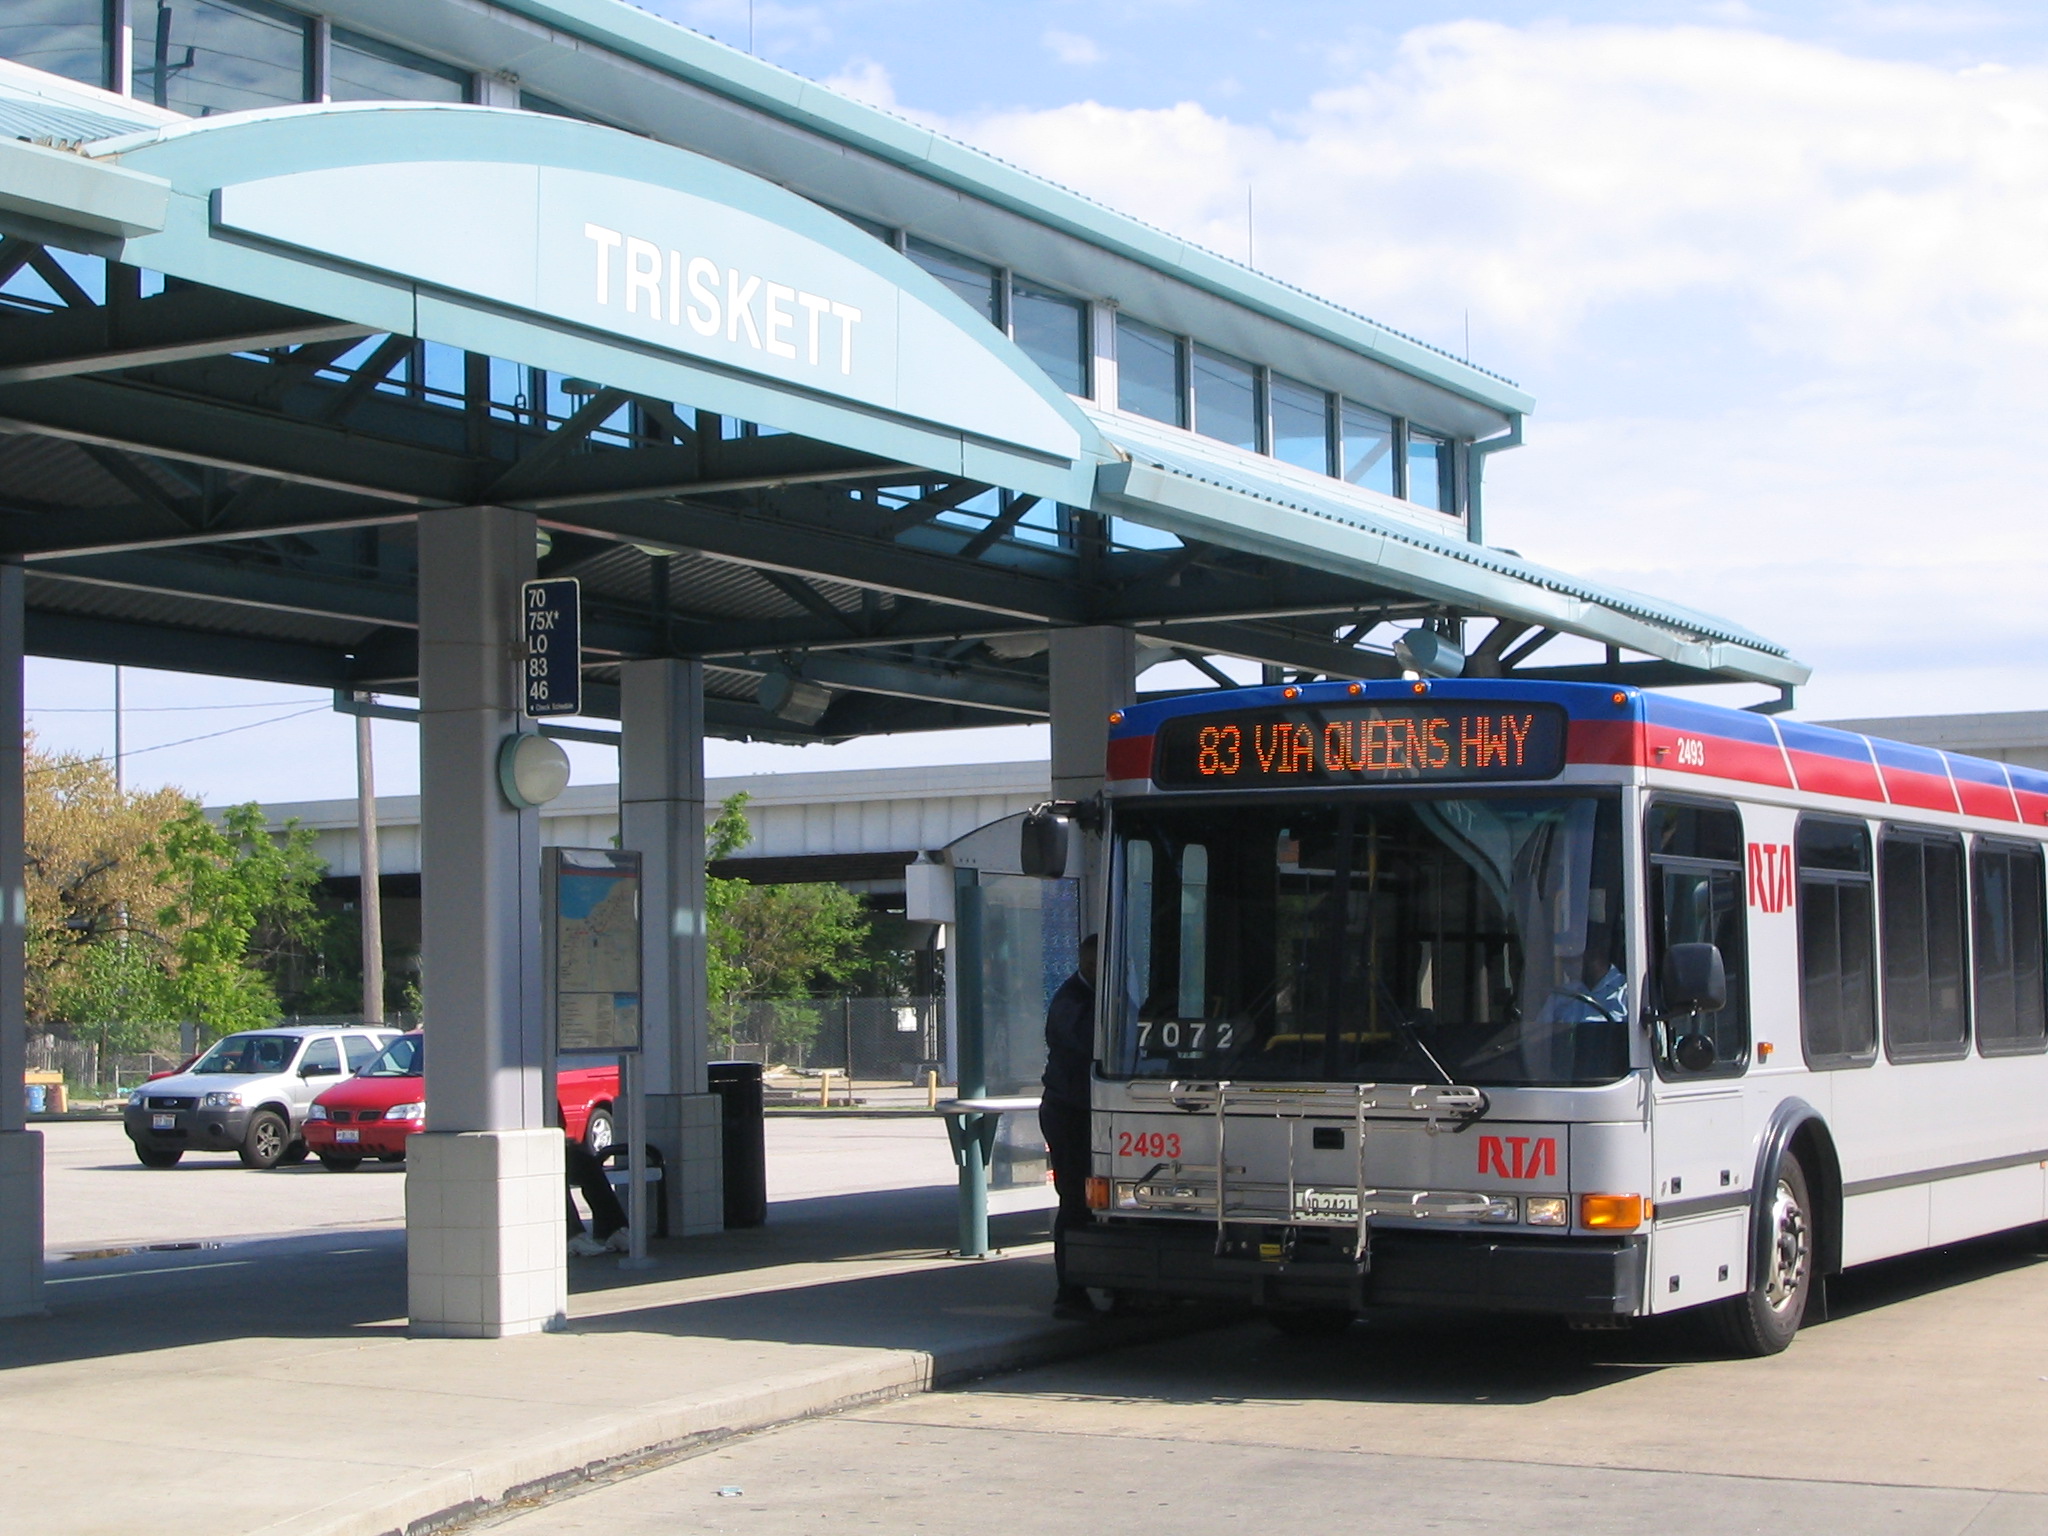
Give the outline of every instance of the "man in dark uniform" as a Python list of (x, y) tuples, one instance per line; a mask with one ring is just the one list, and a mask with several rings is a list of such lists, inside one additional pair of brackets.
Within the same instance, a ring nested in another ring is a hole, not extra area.
[(1059, 1200), (1053, 1227), (1058, 1288), (1053, 1308), (1054, 1316), (1079, 1320), (1095, 1315), (1086, 1289), (1067, 1281), (1065, 1244), (1068, 1230), (1092, 1220), (1086, 1198), (1086, 1181), (1090, 1173), (1090, 1084), (1094, 1038), (1094, 987), (1097, 971), (1097, 937), (1091, 934), (1080, 943), (1078, 971), (1060, 986), (1049, 1003), (1045, 1027), (1048, 1055), (1039, 1116)]

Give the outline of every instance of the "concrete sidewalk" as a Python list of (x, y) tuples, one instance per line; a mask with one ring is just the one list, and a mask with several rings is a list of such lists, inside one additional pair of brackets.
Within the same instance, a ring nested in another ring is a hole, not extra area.
[(629, 1274), (607, 1259), (573, 1264), (570, 1331), (494, 1342), (405, 1338), (403, 1233), (384, 1230), (162, 1249), (56, 1265), (50, 1317), (0, 1326), (0, 1530), (62, 1534), (194, 1529), (316, 1536), (380, 1536), (574, 1480), (593, 1468), (943, 1382), (1154, 1336), (1184, 1319), (1063, 1325), (1046, 1314), (1052, 1283), (1044, 1209), (996, 1215), (991, 1226), (1005, 1256), (971, 1264), (945, 1258), (931, 1243), (952, 1229), (952, 1192), (928, 1187), (780, 1203), (766, 1229), (656, 1245), (656, 1268)]

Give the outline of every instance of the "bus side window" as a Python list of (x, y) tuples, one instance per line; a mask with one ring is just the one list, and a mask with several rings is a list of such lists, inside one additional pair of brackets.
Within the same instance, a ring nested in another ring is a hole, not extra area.
[(1670, 1052), (1680, 1033), (1704, 1033), (1715, 1045), (1715, 1063), (1707, 1074), (1738, 1074), (1746, 1068), (1749, 1050), (1743, 845), (1740, 815), (1733, 807), (1661, 800), (1652, 804), (1646, 822), (1650, 875), (1651, 934), (1650, 977), (1653, 987), (1668, 945), (1709, 941), (1720, 948), (1727, 980), (1727, 1001), (1722, 1010), (1673, 1023), (1659, 1032), (1659, 1069), (1678, 1072)]
[(1815, 1069), (1866, 1066), (1875, 1060), (1877, 1034), (1874, 935), (1875, 910), (1870, 835), (1864, 823), (1810, 817), (1801, 819), (1796, 836), (1797, 893), (1804, 1058)]
[(2048, 1045), (2048, 979), (2044, 972), (2043, 856), (2039, 847), (1979, 839), (1972, 852), (1976, 1031), (1980, 1054), (2000, 1055), (2039, 1051)]
[(1883, 1017), (1886, 1054), (1893, 1061), (1954, 1059), (1968, 1052), (1969, 1026), (1965, 974), (1967, 948), (1962, 843), (1958, 836), (1888, 826), (1880, 842), (1880, 903), (1883, 943)]

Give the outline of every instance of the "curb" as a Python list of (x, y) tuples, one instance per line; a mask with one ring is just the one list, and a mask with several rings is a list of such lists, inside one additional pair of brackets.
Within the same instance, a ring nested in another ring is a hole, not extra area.
[(346, 1513), (312, 1511), (262, 1528), (251, 1536), (428, 1536), (457, 1530), (520, 1501), (539, 1500), (587, 1482), (622, 1475), (697, 1451), (729, 1438), (959, 1383), (1215, 1326), (1219, 1315), (1206, 1310), (1054, 1327), (1010, 1341), (937, 1351), (900, 1350), (709, 1398), (681, 1398), (599, 1418), (541, 1445), (531, 1445), (474, 1466), (429, 1477), (418, 1485)]

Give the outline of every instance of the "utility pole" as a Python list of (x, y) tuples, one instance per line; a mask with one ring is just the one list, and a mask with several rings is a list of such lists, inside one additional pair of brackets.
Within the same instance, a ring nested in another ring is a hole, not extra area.
[(381, 1025), (384, 1021), (384, 979), (379, 850), (375, 797), (372, 721), (366, 714), (355, 717), (358, 784), (359, 902), (362, 956), (362, 1012), (365, 1025)]
[(123, 763), (123, 725), (122, 668), (117, 664), (113, 669), (113, 762), (117, 796), (125, 794)]

